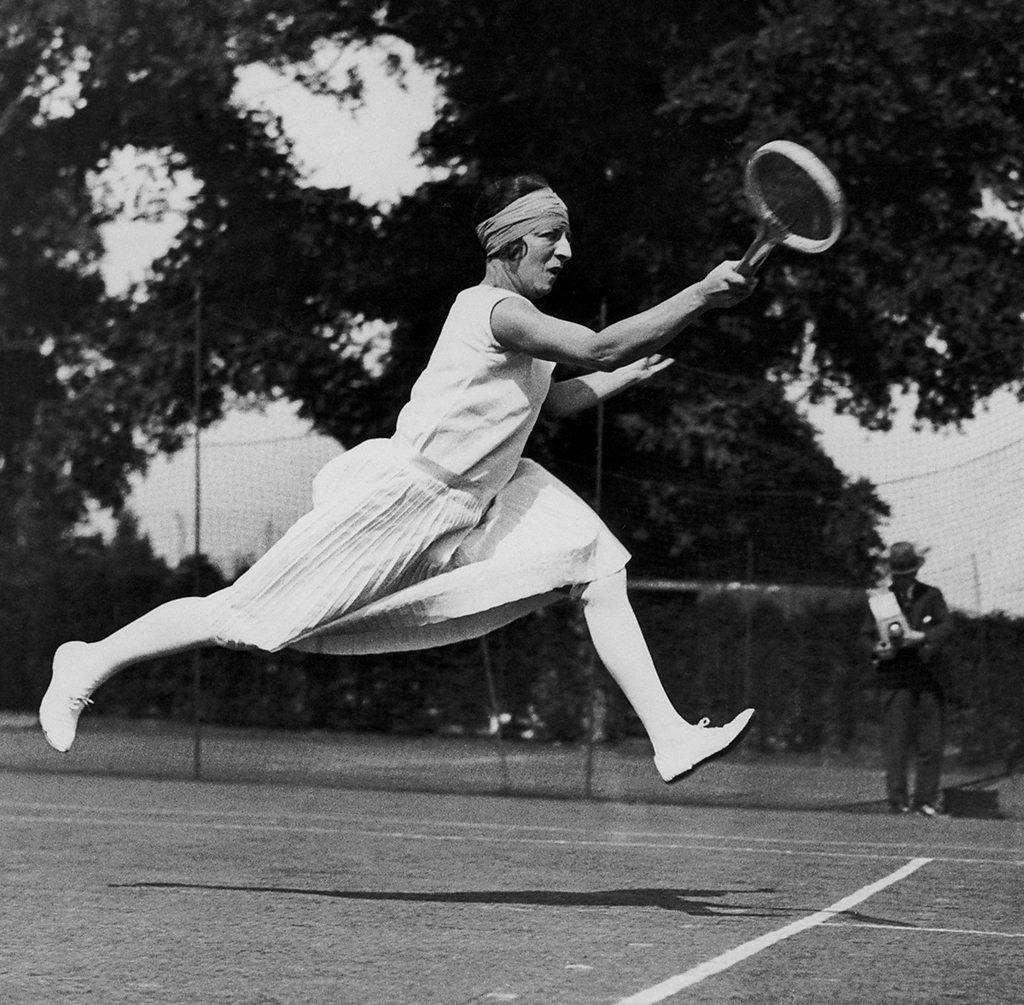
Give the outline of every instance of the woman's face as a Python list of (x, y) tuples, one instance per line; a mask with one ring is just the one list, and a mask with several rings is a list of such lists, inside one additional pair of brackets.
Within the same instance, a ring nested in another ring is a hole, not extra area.
[(519, 292), (530, 299), (539, 299), (550, 292), (562, 268), (572, 257), (569, 230), (562, 225), (541, 232), (528, 234), (522, 239), (525, 251), (515, 264), (515, 275), (521, 288)]

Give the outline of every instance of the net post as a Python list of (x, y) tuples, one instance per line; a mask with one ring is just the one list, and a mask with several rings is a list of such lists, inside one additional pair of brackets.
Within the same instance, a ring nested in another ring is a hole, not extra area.
[[(752, 696), (753, 654), (753, 610), (755, 599), (752, 590), (748, 590), (744, 605), (744, 644), (743, 651), (744, 665), (742, 704), (745, 708), (751, 704)], [(747, 540), (746, 545), (746, 560), (745, 577), (747, 586), (752, 588), (754, 572), (754, 545), (752, 540)]]
[[(200, 569), (201, 539), (201, 402), (202, 380), (202, 287), (201, 278), (197, 276), (194, 284), (193, 347), (193, 406), (194, 438), (194, 491), (193, 592), (197, 597), (201, 591), (201, 574)], [(192, 780), (200, 781), (202, 774), (201, 687), (202, 656), (200, 648), (195, 648), (192, 654)]]
[(485, 635), (480, 637), (479, 644), (486, 682), (488, 689), (491, 714), (495, 727), (493, 733), (500, 766), (502, 782), (501, 795), (508, 795), (510, 791), (510, 780), (507, 759), (503, 741), (501, 715), (493, 676), (491, 655), (489, 646), (488, 637)]
[[(592, 644), (587, 645), (586, 675), (587, 685), (587, 726), (584, 768), (584, 796), (589, 799), (593, 797), (594, 751), (597, 722), (597, 657)], [(596, 405), (594, 510), (600, 516), (602, 505), (603, 477), (604, 433), (605, 418), (603, 401), (599, 401)], [(600, 307), (598, 321), (598, 331), (607, 326), (607, 300), (603, 298)]]

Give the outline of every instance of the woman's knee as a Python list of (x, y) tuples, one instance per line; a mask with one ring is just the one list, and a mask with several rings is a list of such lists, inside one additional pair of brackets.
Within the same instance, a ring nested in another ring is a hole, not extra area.
[(594, 580), (587, 584), (580, 595), (580, 599), (584, 606), (608, 602), (620, 602), (626, 595), (627, 578), (625, 570), (623, 569), (611, 575)]

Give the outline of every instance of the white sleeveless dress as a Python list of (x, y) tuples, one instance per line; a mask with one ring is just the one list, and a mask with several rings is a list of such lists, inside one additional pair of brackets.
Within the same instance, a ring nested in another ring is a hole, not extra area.
[(473, 638), (565, 596), (566, 592), (623, 569), (630, 556), (587, 504), (541, 466), (521, 456), (547, 393), (554, 364), (501, 348), (492, 335), (490, 318), (494, 305), (515, 293), (481, 284), (458, 294), (429, 361), (399, 417), (394, 438), (366, 441), (329, 462), (313, 480), (313, 508), (231, 586), (213, 596), (217, 640), (226, 645), (275, 651), (287, 647), (324, 653), (347, 654), (418, 649)]

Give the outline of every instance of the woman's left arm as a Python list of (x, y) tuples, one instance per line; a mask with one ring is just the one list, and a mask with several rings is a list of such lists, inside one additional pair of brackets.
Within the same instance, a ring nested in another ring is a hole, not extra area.
[(655, 354), (635, 361), (612, 371), (599, 371), (552, 384), (542, 410), (546, 415), (557, 418), (571, 416), (649, 379), (675, 362), (674, 358)]

